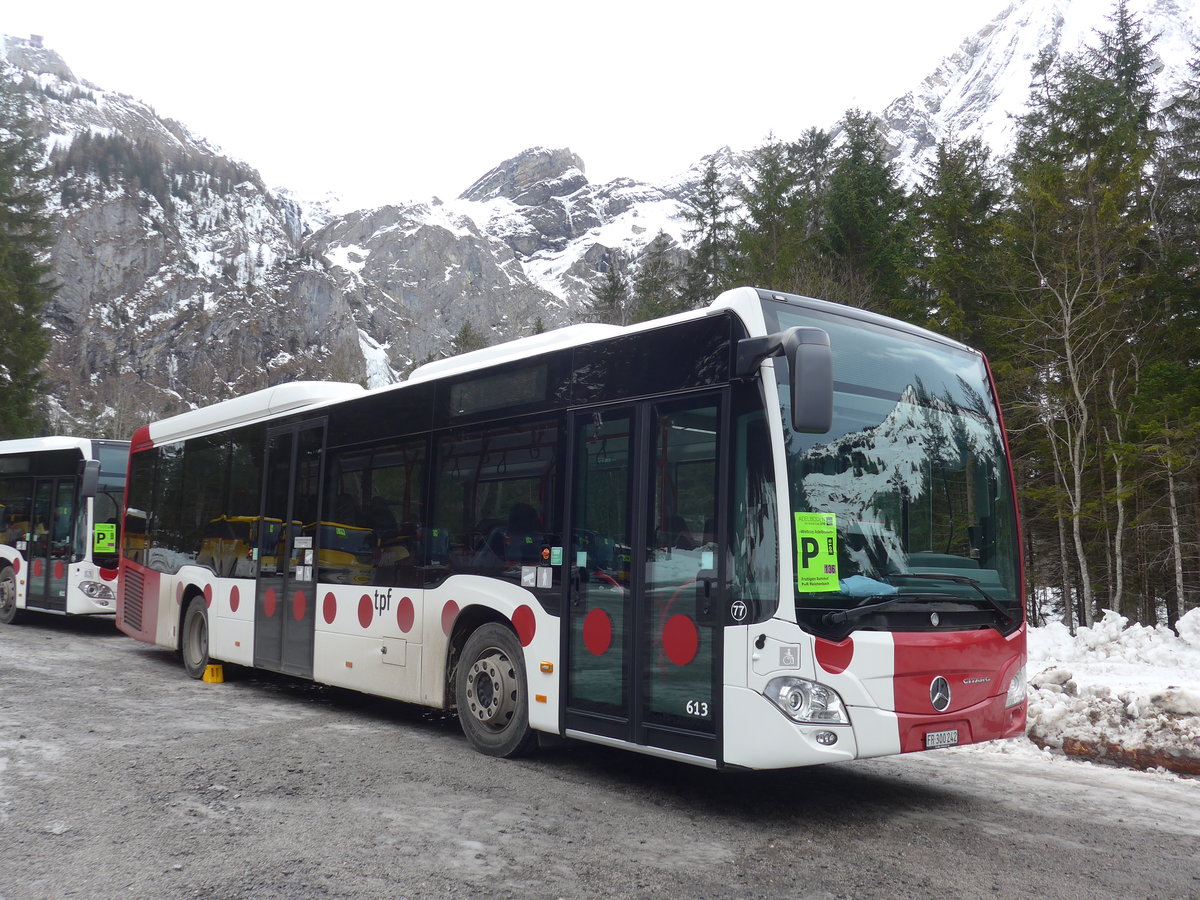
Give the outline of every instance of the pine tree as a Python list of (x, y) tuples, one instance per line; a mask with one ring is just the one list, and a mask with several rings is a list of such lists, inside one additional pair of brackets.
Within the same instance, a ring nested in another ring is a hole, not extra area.
[(997, 310), (997, 254), (1000, 238), (999, 211), (1004, 200), (999, 173), (993, 166), (988, 149), (978, 137), (959, 143), (944, 141), (937, 146), (935, 160), (914, 197), (919, 252), (918, 269), (924, 283), (934, 329), (997, 356), (1004, 347), (1003, 340), (993, 340), (985, 323)]
[(738, 280), (763, 287), (780, 289), (793, 270), (799, 254), (802, 234), (796, 229), (795, 202), (798, 185), (798, 174), (793, 167), (794, 155), (789, 146), (772, 137), (763, 145), (750, 153), (750, 170), (740, 196), (744, 210), (744, 217), (735, 230), (736, 264)]
[(867, 280), (873, 288), (875, 309), (897, 317), (924, 324), (925, 315), (911, 296), (905, 277), (912, 267), (911, 248), (906, 219), (907, 198), (898, 184), (894, 166), (888, 159), (878, 120), (873, 115), (849, 109), (840, 123), (844, 136), (841, 143), (834, 151), (820, 227), (820, 245), (824, 252)]
[(41, 324), (41, 312), (56, 290), (48, 280), (50, 269), (42, 260), (51, 242), (49, 222), (45, 215), (41, 162), (42, 145), (34, 134), (27, 107), (27, 100), (10, 78), (8, 67), (0, 63), (0, 321), (4, 336), (0, 343), (0, 438), (34, 435), (44, 426), (37, 402), (40, 395), (40, 369), (50, 345)]
[(732, 220), (732, 199), (722, 180), (714, 158), (709, 158), (697, 195), (690, 200), (684, 211), (684, 216), (689, 225), (687, 237), (692, 252), (685, 267), (682, 300), (687, 308), (698, 308), (705, 305), (722, 290), (731, 284), (731, 263), (733, 252), (734, 234)]
[(615, 249), (605, 254), (601, 261), (603, 276), (599, 284), (592, 287), (592, 298), (589, 310), (589, 316), (597, 322), (619, 325), (629, 325), (632, 320), (632, 301), (629, 284), (623, 272), (625, 265), (622, 254)]
[(1180, 357), (1200, 366), (1200, 56), (1189, 62), (1189, 76), (1180, 93), (1165, 106), (1162, 117), (1162, 135), (1153, 164), (1153, 186), (1151, 192), (1151, 206), (1158, 257), (1161, 262), (1159, 291), (1164, 303), (1164, 319), (1172, 324), (1170, 335)]
[(795, 189), (792, 200), (792, 225), (807, 251), (812, 249), (812, 245), (825, 227), (825, 205), (829, 190), (834, 157), (832, 152), (833, 138), (827, 131), (811, 127), (793, 144), (788, 147), (789, 164), (795, 180)]
[(661, 232), (648, 244), (634, 279), (632, 297), (634, 323), (680, 312), (686, 309), (680, 291), (680, 269), (671, 257), (676, 245), (666, 234)]
[(469, 321), (465, 321), (452, 341), (453, 354), (458, 355), (485, 348), (489, 345), (486, 334), (478, 329)]

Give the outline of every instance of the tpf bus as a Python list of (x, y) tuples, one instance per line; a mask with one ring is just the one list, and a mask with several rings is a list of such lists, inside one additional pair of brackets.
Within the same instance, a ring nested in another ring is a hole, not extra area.
[(14, 623), (27, 609), (60, 614), (115, 614), (119, 552), (118, 528), (130, 442), (55, 436), (0, 442), (0, 624)]
[[(805, 298), (739, 287), (702, 310), (628, 327), (576, 326), (424, 365), (403, 383), (374, 390), (329, 383), (291, 383), (150, 424), (133, 435), (117, 625), (132, 637), (181, 651), (187, 673), (199, 678), (210, 661), (228, 661), (439, 708), (456, 708), (468, 741), (485, 754), (508, 757), (529, 749), (540, 733), (590, 741), (711, 767), (788, 767), (963, 744), (1022, 734), (1025, 720), (1023, 576), (1010, 466), (995, 392), (983, 356), (958, 343), (877, 315)], [(229, 521), (242, 523), (228, 553), (206, 535)]]

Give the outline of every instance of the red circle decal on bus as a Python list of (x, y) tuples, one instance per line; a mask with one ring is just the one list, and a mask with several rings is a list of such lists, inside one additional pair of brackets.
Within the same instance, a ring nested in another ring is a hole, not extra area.
[(841, 642), (835, 643), (818, 637), (815, 642), (815, 656), (822, 669), (831, 674), (838, 674), (844, 671), (850, 665), (854, 652), (853, 638), (848, 637)]
[(44, 571), (43, 564), (43, 560), (39, 559), (34, 559), (32, 565), (32, 571), (33, 577), (38, 578), (42, 577)]
[(211, 607), (213, 596), (213, 590), (211, 584), (204, 586), (203, 591), (206, 607)]
[(371, 596), (363, 594), (360, 599), (358, 607), (358, 617), (361, 627), (365, 629), (370, 627), (373, 619), (373, 605)]
[(57, 580), (62, 580), (65, 576), (65, 564), (61, 561), (56, 561), (54, 565), (54, 573), (53, 577)]
[(680, 613), (671, 617), (666, 623), (663, 629), (663, 648), (669, 660), (677, 666), (689, 665), (695, 658), (699, 647), (699, 631), (693, 620), (687, 615)]
[(332, 624), (336, 616), (337, 608), (336, 596), (331, 592), (325, 595), (323, 602), (323, 617), (327, 624)]
[(182, 604), (184, 589), (182, 582), (177, 584), (176, 593), (176, 603), (180, 605)]
[(303, 591), (298, 590), (294, 593), (292, 605), (292, 613), (295, 620), (299, 621), (304, 619), (307, 609), (307, 599)]
[(240, 593), (238, 587), (235, 585), (231, 587), (229, 599), (230, 610), (235, 613), (238, 609), (240, 604)]
[(410, 597), (404, 596), (397, 605), (397, 624), (402, 633), (407, 634), (413, 627), (415, 620), (415, 608), (413, 602)]
[(12, 561), (12, 566), (14, 575), (19, 575), (21, 570), (21, 562), (22, 562), (20, 558), (14, 558)]
[(451, 600), (444, 605), (441, 616), (441, 623), (444, 633), (449, 637), (454, 623), (459, 611), (458, 605), (455, 601)]
[(522, 646), (529, 646), (536, 632), (536, 619), (533, 609), (527, 605), (522, 605), (515, 610), (512, 616), (512, 622)]
[(277, 603), (275, 589), (269, 587), (263, 598), (263, 610), (265, 615), (269, 618), (274, 616)]
[(607, 652), (611, 645), (612, 639), (612, 621), (607, 612), (598, 608), (594, 608), (585, 616), (582, 632), (584, 644), (588, 651), (595, 656), (600, 656)]
[(118, 569), (113, 569), (101, 568), (99, 573), (102, 580), (108, 582), (115, 581), (118, 577)]

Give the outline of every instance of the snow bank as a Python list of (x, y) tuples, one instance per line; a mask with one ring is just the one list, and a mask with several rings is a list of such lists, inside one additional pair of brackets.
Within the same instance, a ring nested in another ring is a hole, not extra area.
[(1161, 766), (1200, 775), (1200, 608), (1180, 619), (1178, 636), (1163, 626), (1131, 625), (1127, 619), (1110, 610), (1091, 628), (1080, 628), (1073, 638), (1065, 626), (1057, 623), (1029, 630), (1029, 737), (1037, 744), (1077, 755), (1094, 756), (1141, 767)]

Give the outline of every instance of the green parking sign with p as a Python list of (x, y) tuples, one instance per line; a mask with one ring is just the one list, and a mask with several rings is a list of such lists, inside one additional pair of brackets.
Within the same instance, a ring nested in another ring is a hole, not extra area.
[(802, 592), (839, 591), (836, 516), (829, 513), (799, 512), (794, 514), (797, 558), (797, 591)]
[(117, 532), (117, 524), (97, 523), (94, 525), (93, 540), (93, 553), (100, 554), (115, 554), (117, 550), (116, 542)]

